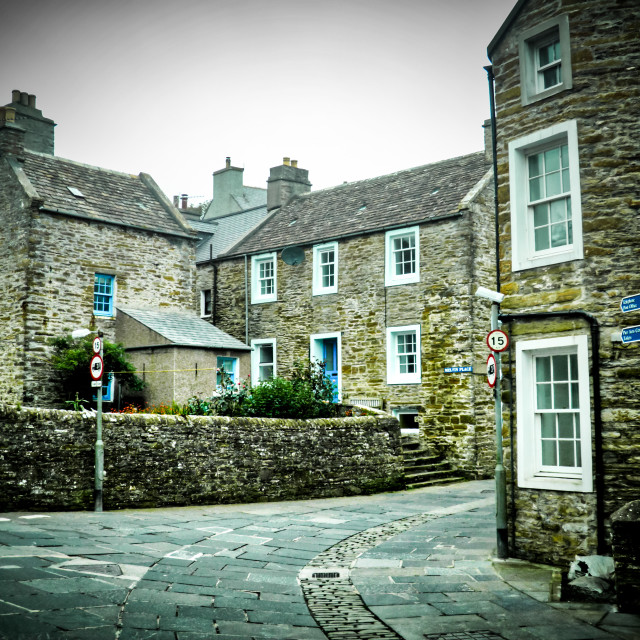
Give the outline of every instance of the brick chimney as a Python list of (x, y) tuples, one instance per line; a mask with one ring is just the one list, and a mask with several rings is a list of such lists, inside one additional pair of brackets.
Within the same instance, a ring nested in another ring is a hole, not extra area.
[(270, 176), (267, 181), (267, 209), (270, 210), (283, 206), (294, 196), (309, 192), (311, 188), (311, 184), (308, 179), (308, 170), (302, 169), (297, 166), (297, 160), (292, 160), (288, 157), (284, 157), (282, 165), (270, 169)]
[(41, 110), (36, 108), (36, 96), (17, 90), (12, 90), (12, 102), (4, 108), (13, 108), (15, 116), (15, 124), (24, 131), (24, 149), (54, 155), (54, 129), (56, 125), (53, 120), (43, 117)]

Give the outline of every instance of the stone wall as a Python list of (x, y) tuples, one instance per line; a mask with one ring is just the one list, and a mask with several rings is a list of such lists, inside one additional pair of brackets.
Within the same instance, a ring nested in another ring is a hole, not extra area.
[[(624, 326), (640, 324), (640, 313), (621, 314), (620, 298), (640, 292), (640, 271), (638, 267), (640, 220), (637, 187), (640, 174), (637, 151), (640, 144), (640, 122), (634, 112), (640, 98), (638, 32), (640, 28), (640, 5), (632, 0), (533, 0), (526, 2), (493, 53), (498, 129), (498, 176), (500, 211), (500, 264), (502, 291), (507, 294), (501, 310), (507, 313), (574, 310), (584, 310), (594, 315), (602, 329), (599, 354), (590, 354), (592, 375), (596, 363), (600, 369), (602, 389), (602, 433), (605, 518), (625, 503), (637, 497), (640, 487), (640, 369), (638, 362), (640, 343), (623, 345), (618, 335)], [(584, 258), (547, 266), (512, 272), (508, 143), (525, 135), (573, 119), (577, 120), (584, 249)], [(513, 554), (543, 562), (569, 562), (576, 553), (596, 553), (594, 510), (595, 494), (516, 489), (515, 512), (509, 516), (516, 544)], [(517, 41), (523, 31), (560, 15), (568, 15), (571, 47), (573, 88), (523, 107), (522, 103)], [(589, 333), (588, 324), (558, 319), (546, 321), (518, 322), (512, 325), (514, 349), (518, 340)], [(507, 383), (504, 400), (508, 409), (509, 391)], [(511, 418), (505, 410), (505, 426)], [(517, 433), (517, 416), (512, 416)]]
[[(251, 259), (249, 255), (246, 270), (249, 292), (249, 314), (245, 315), (245, 258), (218, 261), (217, 326), (243, 342), (248, 325), (248, 340), (277, 338), (277, 374), (287, 376), (296, 360), (309, 358), (311, 334), (341, 332), (342, 390), (344, 398), (380, 398), (387, 412), (400, 407), (418, 407), (421, 436), (430, 447), (445, 452), (453, 464), (471, 477), (488, 477), (493, 471), (495, 453), (491, 394), (485, 380), (487, 348), (484, 339), (489, 327), (489, 306), (473, 297), (477, 285), (493, 286), (495, 275), (490, 226), (493, 189), (487, 183), (471, 205), (458, 216), (420, 226), (420, 282), (386, 287), (384, 275), (384, 233), (375, 233), (338, 241), (338, 294), (312, 296), (313, 247), (305, 246), (305, 261), (294, 266), (285, 264), (278, 255), (277, 270), (277, 302), (250, 304)], [(386, 327), (421, 324), (422, 384), (386, 384)], [(211, 265), (203, 264), (198, 267), (198, 290), (211, 287)], [(473, 365), (474, 373), (445, 373), (445, 367)]]
[[(404, 481), (398, 422), (392, 418), (369, 417), (322, 419), (307, 421), (214, 417), (105, 414), (103, 422), (105, 455), (104, 506), (110, 509), (297, 499), (358, 494), (402, 488)], [(91, 509), (93, 505), (95, 418), (73, 412), (0, 405), (0, 511), (46, 509)]]
[[(5, 215), (20, 219), (28, 231), (23, 241), (28, 250), (22, 263), (7, 266), (8, 272), (19, 281), (24, 278), (25, 288), (8, 290), (12, 298), (2, 303), (14, 312), (20, 310), (24, 328), (20, 345), (24, 350), (24, 363), (19, 363), (11, 377), (23, 376), (23, 387), (16, 400), (46, 406), (54, 400), (53, 371), (48, 364), (50, 352), (48, 340), (77, 328), (90, 328), (103, 331), (106, 340), (115, 341), (115, 318), (93, 317), (93, 285), (96, 272), (116, 275), (116, 304), (138, 307), (148, 306), (193, 309), (195, 278), (194, 242), (190, 239), (164, 235), (41, 212), (35, 206), (29, 211), (1, 208)], [(7, 401), (11, 396), (0, 395), (0, 401)]]

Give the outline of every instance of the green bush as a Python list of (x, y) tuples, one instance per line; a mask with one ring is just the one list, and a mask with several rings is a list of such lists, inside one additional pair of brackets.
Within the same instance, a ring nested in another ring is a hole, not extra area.
[[(58, 375), (60, 384), (59, 399), (62, 405), (70, 402), (75, 407), (77, 403), (84, 403), (94, 395), (95, 391), (91, 386), (90, 367), (90, 362), (93, 355), (93, 336), (75, 339), (69, 335), (51, 339), (50, 344), (54, 347), (51, 361), (54, 369)], [(117, 372), (117, 378), (119, 383), (132, 392), (141, 391), (144, 387), (144, 381), (135, 374), (135, 367), (128, 361), (123, 345), (103, 340), (104, 381), (110, 371)]]

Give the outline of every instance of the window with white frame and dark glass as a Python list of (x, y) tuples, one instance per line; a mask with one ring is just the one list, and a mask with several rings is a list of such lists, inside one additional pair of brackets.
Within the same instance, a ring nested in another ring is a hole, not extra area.
[(516, 343), (516, 391), (517, 409), (516, 416), (518, 485), (522, 487), (557, 490), (592, 491), (591, 452), (592, 443), (590, 409), (587, 336), (573, 336), (520, 341)]
[(519, 42), (519, 50), (521, 102), (525, 106), (531, 103), (551, 96), (561, 91), (572, 88), (572, 78), (569, 23), (568, 17), (564, 15), (538, 24), (522, 33)]
[(212, 312), (212, 289), (205, 289), (201, 290), (200, 303), (200, 311), (201, 317), (211, 316)]
[(332, 293), (336, 293), (338, 289), (337, 284), (338, 256), (338, 246), (336, 242), (332, 242), (324, 245), (315, 246), (313, 250), (313, 295), (319, 295)]
[(419, 231), (417, 227), (387, 232), (385, 238), (386, 263), (385, 268), (385, 282), (386, 286), (415, 282), (419, 281)]
[(96, 273), (94, 277), (94, 285), (93, 308), (94, 315), (103, 316), (113, 316), (114, 311), (115, 277), (112, 275)]
[(251, 358), (251, 378), (253, 385), (273, 378), (276, 374), (276, 339), (251, 340), (252, 351)]
[(412, 326), (387, 328), (387, 384), (405, 384), (419, 383), (421, 378), (420, 363), (420, 325), (410, 325)]
[(252, 257), (252, 303), (271, 302), (277, 300), (277, 289), (276, 280), (277, 276), (276, 253), (271, 253)]

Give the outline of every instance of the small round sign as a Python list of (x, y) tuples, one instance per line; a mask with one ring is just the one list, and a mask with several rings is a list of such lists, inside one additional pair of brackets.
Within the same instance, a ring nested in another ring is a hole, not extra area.
[(94, 354), (99, 354), (102, 348), (102, 341), (100, 337), (96, 336), (93, 341), (93, 350)]
[(100, 355), (94, 355), (90, 362), (90, 373), (93, 380), (99, 380), (102, 378), (104, 365), (103, 366), (103, 361)]
[(503, 331), (499, 329), (491, 330), (487, 336), (486, 341), (488, 346), (492, 351), (497, 352), (503, 352), (508, 348), (509, 344), (509, 339), (507, 334)]
[(490, 387), (492, 388), (495, 386), (497, 378), (497, 368), (495, 356), (493, 354), (489, 354), (487, 361), (487, 380)]

